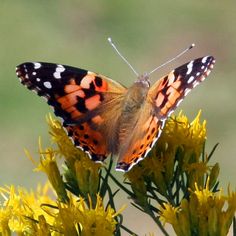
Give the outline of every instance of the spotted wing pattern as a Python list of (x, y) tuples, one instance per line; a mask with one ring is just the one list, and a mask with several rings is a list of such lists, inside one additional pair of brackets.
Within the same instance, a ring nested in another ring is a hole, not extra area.
[(131, 136), (131, 141), (127, 143), (128, 148), (123, 147), (124, 153), (121, 148), (120, 155), (116, 169), (123, 171), (129, 171), (133, 166), (146, 157), (148, 153), (159, 138), (166, 120), (181, 102), (188, 93), (208, 76), (214, 66), (215, 60), (212, 56), (207, 56), (205, 57), (196, 59), (177, 68), (156, 82), (150, 89), (148, 93), (145, 108), (140, 115), (142, 117), (137, 125), (137, 129), (133, 131), (133, 136)]
[(166, 119), (176, 108), (183, 100), (186, 95), (195, 87), (207, 77), (213, 68), (215, 63), (215, 59), (211, 56), (207, 56), (200, 58), (196, 59), (179, 67), (172, 71), (167, 75), (163, 77), (154, 84), (150, 89), (148, 95), (152, 99), (155, 109), (156, 117), (162, 120)]
[(36, 91), (38, 95), (46, 98), (49, 105), (53, 106), (55, 114), (63, 119), (65, 128), (74, 141), (75, 145), (88, 153), (93, 160), (98, 161), (103, 161), (107, 156), (111, 152), (107, 146), (106, 133), (105, 135), (106, 130), (96, 128), (107, 122), (104, 107), (119, 110), (120, 106), (119, 98), (121, 98), (126, 90), (126, 88), (104, 76), (89, 71), (68, 66), (48, 63), (34, 62), (36, 63), (28, 62), (17, 66), (16, 71), (17, 75), (20, 79), (21, 83), (30, 89)]

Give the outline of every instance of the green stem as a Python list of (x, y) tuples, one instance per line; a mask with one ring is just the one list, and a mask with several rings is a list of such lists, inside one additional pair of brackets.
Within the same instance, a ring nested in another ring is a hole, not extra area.
[(132, 198), (134, 198), (135, 197), (133, 193), (128, 189), (123, 186), (110, 172), (109, 175), (114, 182), (115, 182), (118, 187), (119, 187), (125, 192)]

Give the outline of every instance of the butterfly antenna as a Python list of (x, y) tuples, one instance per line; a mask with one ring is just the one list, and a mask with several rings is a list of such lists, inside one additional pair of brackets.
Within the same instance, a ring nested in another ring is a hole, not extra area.
[(193, 42), (189, 47), (184, 50), (173, 58), (162, 64), (154, 69), (150, 72), (149, 71), (148, 76), (150, 76), (150, 74), (154, 73), (154, 72), (163, 67), (171, 62), (175, 60), (184, 54), (195, 46), (195, 45)]
[(130, 68), (135, 74), (138, 78), (139, 74), (137, 72), (133, 67), (127, 60), (119, 51), (115, 45), (110, 37), (109, 36), (108, 41), (113, 48), (117, 53), (123, 60)]

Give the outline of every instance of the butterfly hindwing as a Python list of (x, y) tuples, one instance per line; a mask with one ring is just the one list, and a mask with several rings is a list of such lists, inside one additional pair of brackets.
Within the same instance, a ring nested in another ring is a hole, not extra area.
[(159, 119), (166, 119), (176, 108), (181, 102), (188, 93), (208, 76), (214, 66), (215, 60), (212, 56), (208, 56), (200, 58), (194, 60), (179, 67), (172, 71), (167, 75), (163, 77), (154, 84), (150, 89), (148, 95), (153, 101), (154, 107), (155, 105), (156, 114)]
[(134, 130), (134, 135), (135, 136), (131, 137), (131, 140), (127, 140), (127, 145), (121, 149), (120, 155), (116, 166), (116, 170), (123, 171), (129, 171), (132, 167), (145, 158), (156, 142), (160, 136), (165, 122), (156, 118), (155, 116), (150, 115), (148, 119), (143, 123), (143, 126), (138, 126), (138, 124)]
[(34, 62), (22, 63), (17, 67), (16, 72), (22, 84), (28, 87), (28, 89), (35, 91), (38, 95), (46, 98), (49, 105), (53, 106), (55, 114), (64, 120), (64, 124), (69, 136), (71, 136), (76, 146), (81, 148), (89, 154), (96, 161), (104, 160), (109, 153), (109, 149), (107, 146), (107, 140), (102, 137), (106, 137), (105, 130), (97, 127), (102, 127), (102, 123), (107, 123), (107, 118), (104, 111), (104, 107), (108, 107), (119, 110), (119, 102), (117, 102), (124, 92), (126, 88), (104, 76), (85, 70), (68, 66), (49, 63)]

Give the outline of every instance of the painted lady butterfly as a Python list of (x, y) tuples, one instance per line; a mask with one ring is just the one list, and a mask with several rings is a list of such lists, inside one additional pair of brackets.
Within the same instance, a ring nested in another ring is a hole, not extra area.
[(208, 76), (213, 67), (215, 60), (212, 56), (206, 56), (191, 61), (179, 67), (160, 79), (151, 86), (147, 75), (140, 76), (129, 89), (120, 84), (102, 75), (85, 70), (68, 66), (47, 63), (35, 62), (28, 62), (17, 66), (16, 73), (20, 80), (28, 89), (36, 91), (38, 95), (46, 98), (49, 105), (53, 106), (55, 114), (64, 120), (63, 124), (69, 135), (73, 139), (75, 146), (80, 148), (89, 154), (94, 161), (104, 161), (109, 154), (118, 154), (119, 158), (117, 164), (116, 169), (122, 171), (128, 171), (141, 160), (145, 158), (159, 137), (166, 120), (190, 91)]

